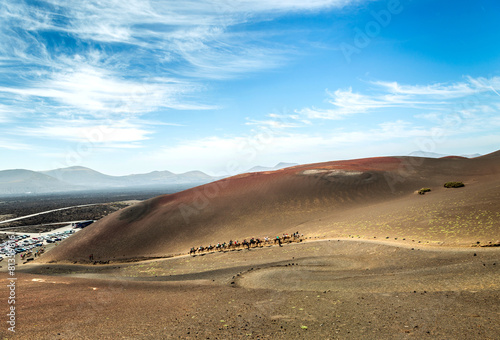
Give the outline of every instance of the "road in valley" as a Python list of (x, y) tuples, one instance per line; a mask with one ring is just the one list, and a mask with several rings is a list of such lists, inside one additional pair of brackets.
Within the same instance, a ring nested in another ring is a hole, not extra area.
[(103, 203), (96, 203), (94, 204), (90, 204), (80, 205), (68, 207), (60, 208), (48, 211), (41, 212), (25, 216), (23, 216), (15, 218), (2, 221), (0, 221), (0, 224), (3, 224), (11, 222), (29, 218), (41, 215), (59, 211), (71, 209), (76, 208), (86, 207), (100, 205)]

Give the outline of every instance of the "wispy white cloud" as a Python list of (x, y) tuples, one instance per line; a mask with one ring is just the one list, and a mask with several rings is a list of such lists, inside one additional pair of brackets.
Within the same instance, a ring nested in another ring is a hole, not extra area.
[[(140, 39), (150, 35), (162, 33), (166, 36), (177, 33), (191, 33), (191, 37), (197, 37), (212, 33), (199, 29), (213, 27), (217, 29), (244, 22), (255, 16), (266, 13), (314, 10), (336, 7), (341, 7), (360, 1), (356, 0), (316, 0), (312, 1), (286, 0), (269, 1), (261, 0), (238, 0), (234, 1), (220, 0), (211, 0), (166, 2), (159, 0), (140, 1), (132, 0), (87, 1), (73, 4), (58, 0), (50, 0), (54, 13), (31, 13), (30, 17), (35, 20), (27, 20), (27, 27), (40, 27), (65, 30), (89, 39), (104, 41), (116, 41), (141, 44)], [(10, 12), (15, 16), (26, 15), (26, 11), (17, 9)], [(185, 31), (191, 27), (196, 27), (196, 30)], [(62, 21), (60, 15), (64, 16)]]
[(29, 150), (33, 149), (31, 146), (23, 143), (21, 143), (7, 139), (0, 139), (0, 149), (4, 149), (16, 151)]
[(96, 120), (93, 122), (85, 120), (50, 120), (37, 127), (19, 127), (13, 134), (27, 136), (31, 138), (37, 138), (61, 140), (86, 143), (95, 146), (118, 147), (123, 148), (136, 147), (136, 143), (149, 139), (153, 131), (145, 126), (138, 122), (120, 121), (112, 121)]
[(303, 125), (297, 123), (285, 122), (274, 120), (249, 120), (244, 124), (249, 125), (255, 125), (261, 127), (268, 127), (272, 129), (291, 128), (295, 128), (303, 126)]
[[(33, 112), (33, 110), (29, 108), (25, 108), (21, 106), (10, 103), (11, 104), (4, 104), (0, 103), (0, 123), (4, 123), (4, 125), (12, 124), (14, 122), (18, 119), (25, 117)], [(0, 100), (1, 102), (1, 95)]]
[(57, 0), (52, 0), (37, 4), (27, 4), (23, 2), (6, 1), (1, 4), (0, 18), (4, 23), (1, 27), (8, 34), (1, 40), (0, 49), (7, 55), (30, 62), (51, 64), (51, 55), (43, 41), (41, 34), (45, 32), (56, 32), (88, 43), (124, 44), (123, 50), (118, 52), (122, 58), (134, 58), (125, 52), (135, 51), (139, 56), (146, 50), (155, 51), (155, 63), (162, 61), (186, 62), (192, 69), (184, 68), (191, 76), (195, 75), (205, 77), (222, 77), (272, 67), (280, 62), (279, 51), (272, 48), (263, 48), (262, 41), (254, 42), (252, 36), (253, 32), (235, 34), (231, 29), (238, 24), (262, 20), (267, 20), (269, 16), (278, 15), (292, 11), (312, 11), (320, 9), (346, 6), (359, 0), (333, 0), (301, 1), (294, 0), (270, 1), (255, 1), (243, 0), (239, 1), (213, 0), (166, 2), (156, 0), (145, 1), (129, 0), (89, 1), (73, 3)]
[(333, 92), (327, 91), (329, 98), (327, 101), (335, 107), (332, 109), (320, 109), (315, 107), (309, 108), (304, 108), (296, 111), (297, 113), (313, 119), (331, 119), (336, 120), (343, 119), (349, 116), (357, 114), (369, 112), (369, 111), (382, 108), (397, 107), (404, 105), (407, 106), (411, 106), (422, 103), (400, 95), (387, 94), (377, 95), (367, 95), (353, 92), (352, 88), (348, 88), (347, 90), (339, 89)]
[(395, 108), (414, 108), (424, 111), (435, 111), (420, 114), (420, 117), (431, 117), (436, 111), (449, 110), (452, 106), (457, 104), (456, 99), (477, 96), (476, 101), (483, 102), (472, 105), (468, 102), (465, 108), (460, 109), (462, 115), (470, 114), (474, 111), (480, 111), (484, 113), (491, 112), (496, 100), (500, 100), (499, 96), (483, 100), (484, 95), (492, 95), (500, 86), (500, 77), (495, 77), (488, 79), (467, 77), (466, 81), (452, 84), (408, 85), (403, 85), (396, 82), (387, 82), (377, 81), (370, 84), (377, 86), (366, 94), (353, 92), (352, 87), (346, 90), (340, 89), (333, 92), (326, 91), (329, 97), (327, 101), (335, 107), (323, 109), (314, 107), (299, 109), (297, 113), (312, 119), (330, 119), (337, 120), (346, 118), (353, 115), (373, 112), (380, 109)]
[(9, 119), (9, 113), (11, 113), (8, 106), (1, 104), (0, 105), (0, 123), (3, 123), (8, 121)]
[(0, 87), (0, 92), (9, 93), (23, 97), (28, 101), (32, 101), (32, 97), (44, 98), (55, 101), (60, 107), (77, 109), (84, 113), (95, 114), (104, 112), (119, 113), (145, 113), (161, 108), (174, 108), (178, 109), (188, 105), (194, 108), (202, 109), (208, 107), (186, 103), (179, 103), (179, 98), (194, 90), (194, 86), (177, 80), (158, 82), (160, 81), (152, 81), (145, 83), (135, 80), (120, 79), (114, 76), (110, 71), (83, 65), (75, 69), (53, 74), (46, 79), (26, 83), (24, 87)]
[(311, 122), (302, 118), (298, 115), (294, 114), (278, 114), (272, 113), (267, 115), (268, 119), (262, 120), (251, 119), (247, 117), (247, 121), (244, 125), (255, 126), (259, 128), (264, 128), (274, 130), (274, 129), (297, 128), (306, 126), (311, 125)]
[(415, 96), (426, 96), (436, 98), (457, 98), (473, 94), (476, 90), (466, 83), (458, 83), (450, 85), (440, 84), (435, 84), (422, 86), (418, 85), (402, 85), (395, 82), (373, 82), (373, 84), (384, 88), (389, 92), (395, 94)]
[(391, 93), (401, 95), (418, 96), (422, 96), (430, 98), (447, 99), (459, 98), (467, 96), (491, 91), (500, 87), (500, 77), (494, 77), (489, 79), (480, 77), (478, 78), (467, 77), (465, 82), (460, 82), (452, 84), (444, 84), (440, 83), (427, 85), (402, 85), (395, 82), (384, 82), (380, 81), (371, 83), (377, 86), (384, 88)]

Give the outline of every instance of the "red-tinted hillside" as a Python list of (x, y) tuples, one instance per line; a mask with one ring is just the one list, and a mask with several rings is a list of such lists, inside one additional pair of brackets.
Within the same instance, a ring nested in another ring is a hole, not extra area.
[[(354, 222), (360, 214), (372, 211), (364, 225), (375, 226), (381, 221), (376, 212), (381, 211), (386, 213), (386, 219), (395, 224), (368, 230), (386, 232), (396, 227), (405, 232), (398, 215), (403, 214), (413, 206), (419, 207), (433, 200), (437, 202), (456, 197), (465, 200), (474, 193), (491, 190), (491, 183), (499, 184), (500, 160), (498, 152), (473, 159), (451, 158), (437, 159), (410, 157), (382, 157), (302, 165), (271, 172), (243, 174), (174, 194), (157, 197), (117, 212), (90, 226), (64, 242), (45, 256), (43, 261), (85, 260), (91, 252), (99, 260), (162, 256), (185, 252), (192, 246), (206, 245), (236, 239), (277, 235), (286, 232), (300, 231), (311, 235), (332, 236), (347, 234), (359, 234), (360, 226)], [(442, 186), (445, 181), (466, 181), (466, 187), (461, 191), (446, 191)], [(423, 198), (413, 193), (422, 187), (433, 187), (433, 192)], [(408, 235), (416, 232), (409, 229), (420, 223), (416, 214), (414, 223), (408, 225)], [(449, 204), (467, 204), (454, 201)], [(491, 199), (496, 200), (493, 191)]]

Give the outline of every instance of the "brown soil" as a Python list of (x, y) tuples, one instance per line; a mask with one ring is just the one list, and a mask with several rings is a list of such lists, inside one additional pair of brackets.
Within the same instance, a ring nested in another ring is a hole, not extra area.
[(18, 268), (17, 336), (24, 339), (147, 339), (453, 339), (497, 339), (500, 329), (497, 321), (500, 311), (500, 253), (497, 248), (455, 249), (438, 250), (434, 248), (387, 245), (376, 241), (329, 240), (212, 254), (192, 257), (187, 256), (139, 263), (98, 266), (66, 265), (25, 265)]

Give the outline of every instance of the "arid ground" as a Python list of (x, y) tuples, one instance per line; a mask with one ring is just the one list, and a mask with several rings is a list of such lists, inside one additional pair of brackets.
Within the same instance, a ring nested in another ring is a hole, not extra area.
[[(157, 197), (113, 213), (64, 241), (35, 261), (17, 267), (17, 320), (15, 337), (4, 327), (0, 330), (5, 338), (40, 339), (146, 339), (433, 339), (499, 339), (500, 322), (500, 152), (476, 158), (419, 159), (406, 157), (389, 157), (298, 166), (273, 172), (241, 175), (175, 194)], [(232, 240), (279, 235), (296, 231), (304, 233), (303, 242), (188, 256), (189, 248)], [(463, 181), (466, 187), (451, 189), (442, 187), (445, 181)], [(422, 196), (415, 192), (426, 186), (432, 190)], [(89, 253), (96, 260), (110, 264), (89, 264)], [(2, 272), (2, 286), (7, 284), (7, 275)]]
[(498, 339), (500, 310), (500, 258), (498, 248), (442, 249), (404, 245), (387, 245), (382, 242), (332, 239), (327, 241), (313, 241), (254, 249), (125, 264), (113, 264), (100, 266), (64, 265), (24, 266), (18, 272), (18, 337), (25, 339), (79, 339), (83, 338), (170, 339), (399, 339)]

